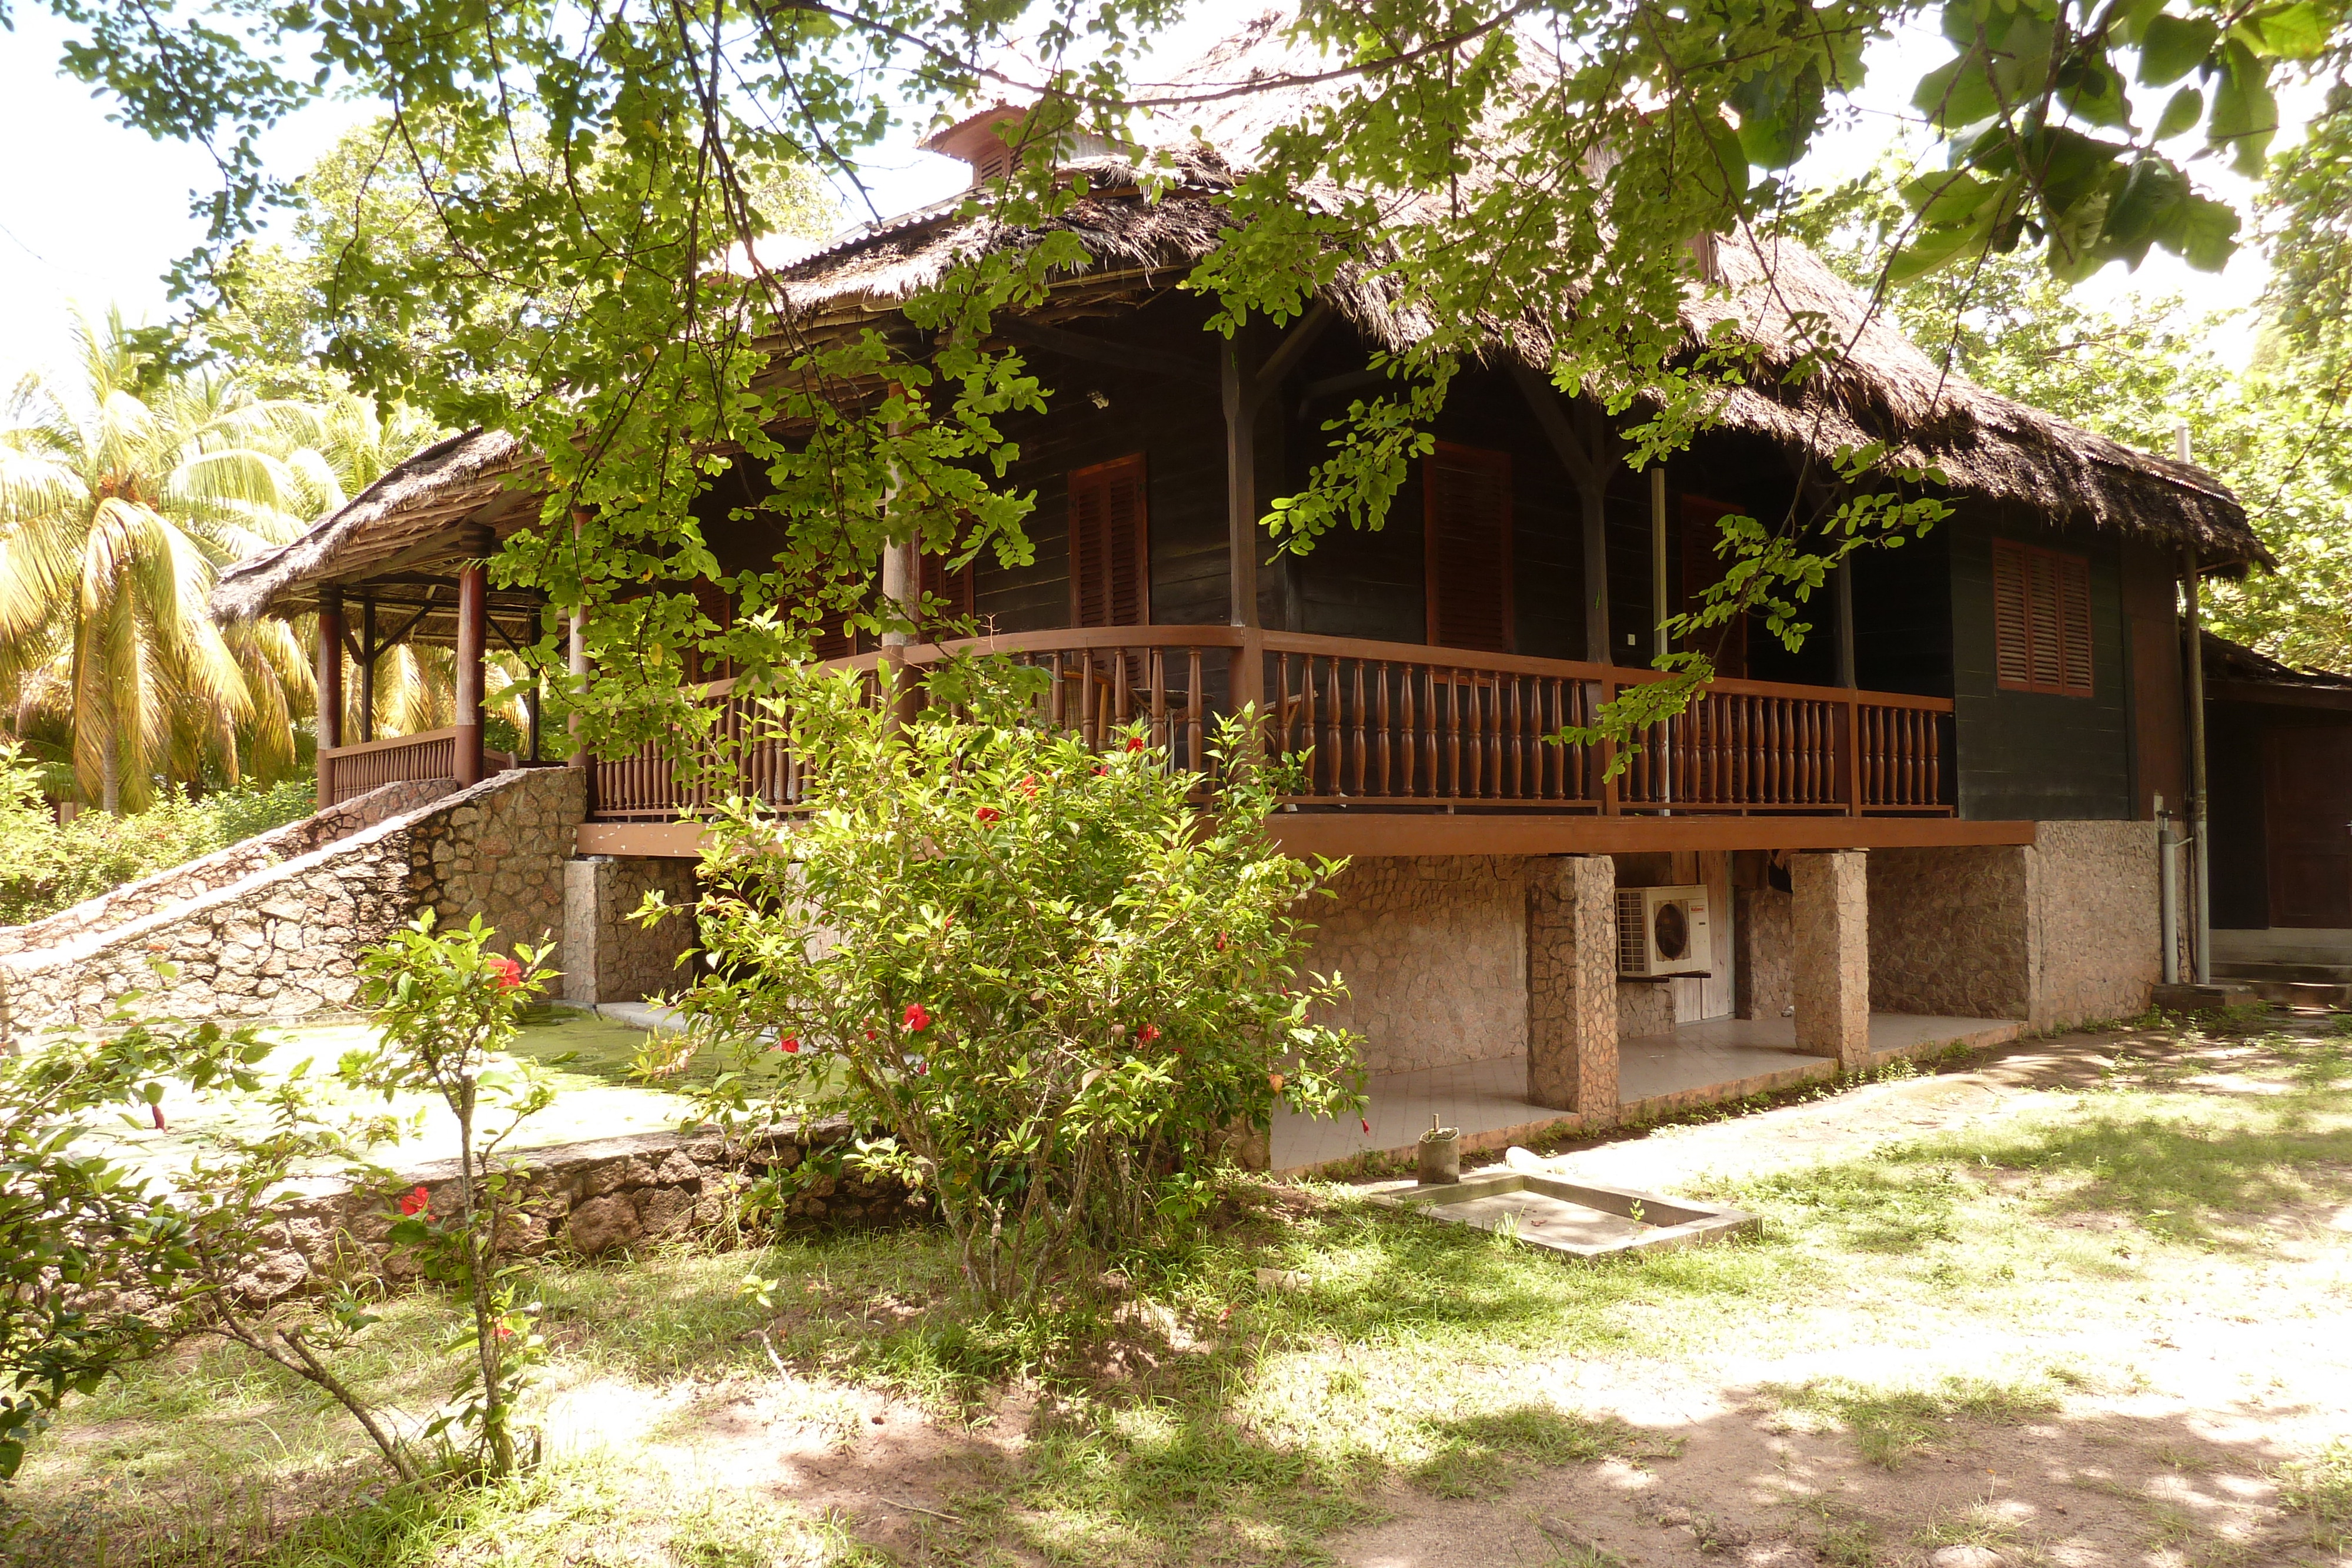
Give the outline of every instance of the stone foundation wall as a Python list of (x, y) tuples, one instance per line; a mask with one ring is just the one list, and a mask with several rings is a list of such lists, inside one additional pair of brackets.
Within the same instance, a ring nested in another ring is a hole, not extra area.
[(391, 783), (304, 819), (242, 841), (198, 859), (112, 890), (35, 922), (0, 929), (0, 956), (60, 946), (187, 903), (440, 798), (456, 789), (454, 780), (437, 779)]
[[(723, 1232), (735, 1222), (734, 1199), (751, 1178), (772, 1171), (795, 1169), (813, 1155), (824, 1162), (845, 1136), (840, 1124), (819, 1124), (803, 1138), (775, 1139), (732, 1150), (715, 1134), (654, 1134), (517, 1153), (529, 1173), (513, 1255), (599, 1256), (644, 1243)], [(240, 1285), (256, 1302), (284, 1301), (323, 1277), (347, 1277), (355, 1268), (398, 1280), (414, 1272), (414, 1261), (387, 1244), (395, 1196), (425, 1185), (437, 1212), (456, 1202), (456, 1163), (442, 1162), (401, 1172), (386, 1191), (360, 1191), (337, 1183), (316, 1183), (281, 1211), (278, 1246)], [(784, 1210), (786, 1228), (884, 1223), (925, 1214), (923, 1201), (897, 1187), (835, 1173), (816, 1175)]]
[[(682, 988), (691, 977), (677, 966), (677, 958), (694, 946), (697, 935), (691, 908), (698, 894), (694, 862), (677, 858), (599, 856), (574, 859), (564, 865), (565, 967), (562, 994), (568, 1000), (583, 1003), (632, 1002)], [(677, 910), (648, 931), (628, 918), (648, 892), (658, 889)]]
[[(1661, 1034), (1671, 1031), (1677, 1024), (1673, 985), (1653, 981), (1619, 981), (1615, 985), (1619, 1039)], [(1616, 960), (1612, 952), (1610, 967), (1613, 975)]]
[[(446, 920), (479, 911), (508, 937), (532, 940), (562, 927), (562, 865), (584, 810), (584, 776), (568, 768), (505, 772), (170, 907), (58, 944), (0, 956), (0, 1043), (69, 1024), (95, 1025), (122, 993), (142, 988), (157, 1012), (182, 1018), (258, 1019), (350, 1010), (356, 1004), (358, 955), (431, 905)], [(170, 984), (158, 984), (151, 966), (158, 958), (179, 967)]]
[(2042, 822), (2030, 855), (2034, 950), (2033, 1004), (2028, 1021), (2038, 1030), (2137, 1015), (2147, 1008), (2152, 986), (2161, 981), (2160, 879), (2155, 823), (2142, 821)]
[(2160, 978), (2160, 917), (2155, 825), (2140, 821), (2040, 822), (2034, 846), (1874, 850), (1868, 862), (1872, 1006), (1883, 1011), (2019, 1019), (2040, 1030), (2136, 1014), (2147, 1007), (2149, 987)]
[(2024, 1019), (2031, 1008), (2028, 850), (2016, 846), (1883, 849), (1870, 852), (1867, 866), (1871, 1000), (1876, 1010), (1931, 1015)]
[(1326, 1020), (1364, 1035), (1363, 1063), (1373, 1073), (1386, 1073), (1518, 1054), (1527, 1049), (1527, 984), (1528, 865), (1515, 857), (1401, 857), (1357, 859), (1334, 884), (1337, 898), (1312, 901), (1307, 913), (1320, 927), (1303, 967), (1320, 974), (1339, 969), (1351, 994)]

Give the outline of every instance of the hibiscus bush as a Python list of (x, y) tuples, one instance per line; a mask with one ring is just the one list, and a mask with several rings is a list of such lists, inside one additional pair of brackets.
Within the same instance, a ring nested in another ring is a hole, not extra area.
[(1100, 755), (1041, 720), (1043, 673), (999, 660), (960, 660), (929, 674), (927, 706), (905, 718), (887, 667), (877, 694), (844, 673), (805, 674), (766, 707), (769, 733), (782, 730), (807, 770), (805, 810), (779, 821), (738, 800), (714, 815), (701, 868), (703, 967), (677, 1001), (689, 1025), (654, 1071), (709, 1046), (735, 1059), (708, 1089), (707, 1113), (739, 1133), (840, 1113), (864, 1132), (850, 1157), (867, 1173), (898, 1176), (937, 1204), (973, 1291), (989, 1306), (1030, 1307), (1079, 1248), (1113, 1252), (1197, 1215), (1215, 1168), (1282, 1103), (1307, 1114), (1356, 1114), (1363, 1104), (1355, 1040), (1316, 1018), (1341, 991), (1339, 977), (1301, 974), (1308, 900), (1339, 866), (1284, 857), (1264, 831), (1283, 776), (1253, 758), (1244, 722), (1223, 728), (1214, 790), (1131, 729)]

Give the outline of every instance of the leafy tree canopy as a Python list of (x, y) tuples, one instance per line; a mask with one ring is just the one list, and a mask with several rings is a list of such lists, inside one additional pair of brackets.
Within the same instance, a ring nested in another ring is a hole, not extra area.
[[(754, 675), (804, 643), (813, 580), (849, 605), (883, 545), (912, 537), (940, 553), (1025, 558), (1027, 499), (994, 484), (1014, 455), (998, 423), (1048, 396), (1015, 353), (981, 348), (992, 312), (1038, 300), (1050, 272), (1084, 259), (1078, 237), (1038, 226), (1079, 196), (1039, 161), (1022, 163), (975, 199), (1040, 242), (960, 267), (906, 303), (914, 335), (805, 340), (761, 248), (776, 170), (849, 172), (898, 120), (1002, 96), (1037, 102), (1023, 134), (1050, 140), (1078, 127), (1152, 148), (1166, 169), (1185, 128), (1247, 100), (1272, 133), (1226, 202), (1236, 222), (1191, 281), (1218, 304), (1217, 326), (1297, 314), (1312, 285), (1349, 264), (1375, 267), (1431, 334), (1395, 365), (1399, 393), (1360, 405), (1330, 470), (1370, 501), (1324, 511), (1377, 524), (1386, 484), (1415, 448), (1397, 429), (1427, 410), (1486, 319), (1525, 319), (1551, 336), (1559, 386), (1646, 411), (1633, 461), (1685, 440), (1716, 382), (1746, 373), (1738, 355), (1683, 356), (1676, 315), (1698, 234), (1738, 232), (1786, 201), (1789, 172), (1861, 80), (1867, 46), (1916, 16), (1937, 17), (1952, 55), (1915, 86), (1945, 167), (1906, 182), (1897, 278), (1995, 253), (2031, 252), (2061, 278), (2161, 247), (2213, 268), (2232, 251), (2241, 215), (2199, 183), (2200, 158), (2260, 174), (2277, 126), (2276, 89), (2294, 71), (2331, 68), (2344, 33), (2341, 0), (1951, 0), (1928, 7), (1857, 0), (1738, 0), (1691, 8), (1632, 0), (1312, 0), (1281, 26), (1272, 73), (1147, 82), (1134, 63), (1192, 11), (1175, 0), (1096, 0), (1040, 9), (1005, 0), (608, 9), (427, 0), (390, 9), (226, 0), (47, 0), (79, 32), (67, 66), (115, 95), (130, 124), (211, 145), (223, 169), (209, 246), (179, 277), (201, 306), (235, 293), (236, 245), (281, 191), (259, 167), (255, 135), (316, 94), (343, 87), (386, 104), (399, 180), (425, 194), (441, 237), (428, 247), (364, 234), (337, 252), (327, 358), (380, 397), (414, 399), (446, 424), (493, 423), (527, 438), (552, 468), (545, 528), (509, 548), (500, 570), (567, 604), (593, 601), (592, 735), (640, 735), (695, 644)], [(790, 541), (771, 568), (723, 573), (688, 510), (725, 447), (762, 466)], [(1771, 559), (1765, 529), (1741, 546), (1772, 560), (1743, 592), (1802, 596), (1833, 549), (1932, 520), (1864, 495), (1853, 516)], [(687, 595), (643, 586), (715, 578), (747, 612), (723, 638)], [(1017, 32), (1030, 63), (999, 68)], [(420, 351), (427, 315), (446, 332)]]

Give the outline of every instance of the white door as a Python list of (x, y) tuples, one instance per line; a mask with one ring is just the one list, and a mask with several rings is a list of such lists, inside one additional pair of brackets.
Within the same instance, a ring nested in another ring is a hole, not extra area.
[(1704, 884), (1708, 891), (1707, 908), (1712, 951), (1712, 971), (1705, 977), (1678, 977), (1671, 982), (1675, 1019), (1677, 1025), (1729, 1018), (1735, 1011), (1733, 906), (1728, 851), (1680, 852), (1675, 855), (1675, 879), (1677, 883)]

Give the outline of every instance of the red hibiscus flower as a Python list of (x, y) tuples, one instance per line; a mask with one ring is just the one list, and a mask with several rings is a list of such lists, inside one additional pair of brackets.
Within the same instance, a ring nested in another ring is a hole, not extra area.
[(1034, 797), (1037, 793), (1038, 786), (1036, 779), (1034, 775), (1024, 776), (1017, 786), (1025, 796)]
[(798, 1053), (801, 1049), (801, 1041), (795, 1037), (786, 1037), (780, 1041), (776, 1049), (785, 1053)]
[(1360, 1123), (1365, 1134), (1369, 1136), (1370, 1130), (1368, 1119), (1360, 1117)]
[(495, 1326), (495, 1334), (498, 1339), (503, 1340), (512, 1337), (514, 1331), (503, 1322)]
[(1108, 768), (1107, 765), (1098, 765), (1094, 770), (1095, 776), (1099, 777), (1106, 775), (1108, 772)]
[(1001, 813), (998, 809), (987, 806), (978, 808), (975, 814), (978, 821), (983, 825), (991, 824), (999, 820)]
[(498, 988), (502, 994), (511, 993), (520, 988), (523, 980), (520, 965), (510, 956), (494, 955), (485, 960), (483, 967), (485, 972), (494, 977)]
[(1147, 1024), (1141, 1030), (1139, 1035), (1140, 1040), (1147, 1043), (1157, 1040), (1160, 1033), (1156, 1025)]
[(409, 1194), (397, 1200), (400, 1212), (405, 1217), (414, 1217), (421, 1214), (429, 1218), (430, 1194), (426, 1186), (419, 1185)]
[(920, 1032), (928, 1027), (931, 1020), (931, 1016), (920, 1002), (908, 1003), (905, 1009), (902, 1019), (903, 1026), (910, 1032)]
[(1127, 741), (1126, 749), (1130, 753), (1142, 751), (1145, 747), (1145, 740), (1139, 736), (1130, 736)]
[(156, 1130), (163, 1131), (168, 1130), (165, 1116), (159, 1103), (152, 1103), (151, 1110), (153, 1124)]

